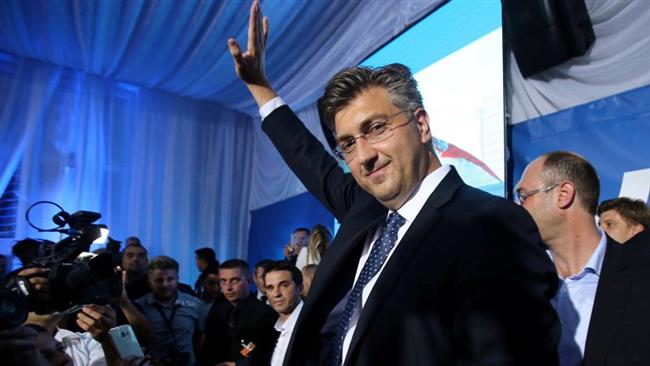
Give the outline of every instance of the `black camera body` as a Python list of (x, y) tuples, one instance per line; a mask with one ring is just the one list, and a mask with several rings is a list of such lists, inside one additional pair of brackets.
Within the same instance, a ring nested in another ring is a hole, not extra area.
[[(118, 297), (122, 291), (121, 277), (114, 267), (111, 254), (105, 253), (97, 255), (87, 253), (93, 241), (101, 236), (100, 228), (105, 227), (92, 223), (102, 217), (98, 212), (78, 211), (71, 215), (62, 210), (52, 218), (59, 228), (50, 230), (70, 235), (55, 244), (51, 254), (34, 260), (32, 267), (49, 268), (48, 277), (50, 289), (50, 298), (44, 298), (32, 289), (27, 278), (16, 275), (21, 269), (14, 272), (5, 278), (0, 295), (0, 329), (22, 324), (28, 311), (46, 314), (56, 312), (74, 312), (84, 305), (91, 304), (107, 304), (109, 299)], [(62, 228), (67, 224), (69, 229)]]

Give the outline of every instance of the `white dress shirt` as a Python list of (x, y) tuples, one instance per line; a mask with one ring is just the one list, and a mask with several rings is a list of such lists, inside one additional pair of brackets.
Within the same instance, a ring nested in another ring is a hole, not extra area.
[(271, 366), (282, 366), (284, 361), (287, 349), (290, 342), (294, 327), (303, 305), (302, 299), (298, 305), (283, 323), (279, 318), (275, 325), (275, 329), (280, 332), (271, 360)]
[(92, 338), (91, 334), (87, 332), (74, 332), (64, 329), (58, 328), (54, 336), (56, 340), (63, 343), (64, 347), (65, 353), (69, 355), (73, 360), (74, 365), (87, 366), (103, 366), (107, 365), (104, 352), (101, 344)]

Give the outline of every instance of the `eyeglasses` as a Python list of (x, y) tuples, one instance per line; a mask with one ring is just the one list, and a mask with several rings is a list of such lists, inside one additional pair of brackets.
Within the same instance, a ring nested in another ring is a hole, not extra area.
[(363, 128), (367, 131), (358, 135), (345, 138), (338, 142), (338, 146), (334, 149), (334, 153), (339, 159), (349, 161), (353, 160), (356, 156), (357, 149), (356, 148), (358, 138), (364, 138), (368, 143), (373, 144), (380, 142), (389, 138), (393, 135), (393, 131), (398, 128), (406, 125), (412, 121), (414, 116), (412, 116), (404, 123), (395, 126), (391, 125), (394, 118), (403, 113), (410, 112), (410, 110), (402, 110), (396, 113), (373, 121)]
[(514, 199), (517, 204), (523, 204), (525, 200), (534, 195), (541, 192), (546, 192), (551, 190), (559, 186), (559, 184), (555, 184), (555, 185), (548, 186), (541, 188), (528, 191), (523, 190), (520, 188), (516, 189), (513, 193)]

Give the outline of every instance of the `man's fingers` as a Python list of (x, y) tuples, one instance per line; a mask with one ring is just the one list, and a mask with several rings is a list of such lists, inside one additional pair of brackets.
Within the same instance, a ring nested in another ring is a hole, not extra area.
[(268, 17), (264, 17), (263, 22), (263, 42), (264, 46), (266, 46), (268, 38), (269, 30), (269, 21)]
[(228, 47), (231, 54), (234, 60), (238, 63), (242, 62), (241, 61), (242, 54), (241, 49), (239, 45), (236, 40), (232, 38), (228, 40)]
[(89, 331), (94, 321), (90, 317), (83, 315), (79, 314), (75, 322), (81, 329), (85, 331)]
[(257, 0), (252, 3), (250, 10), (248, 32), (248, 37), (247, 52), (251, 54), (255, 54), (255, 46), (257, 34), (258, 31), (257, 26), (259, 11), (259, 3)]
[(44, 274), (50, 271), (50, 269), (49, 268), (35, 267), (31, 267), (22, 270), (17, 273), (18, 276), (27, 277), (34, 276), (40, 274)]

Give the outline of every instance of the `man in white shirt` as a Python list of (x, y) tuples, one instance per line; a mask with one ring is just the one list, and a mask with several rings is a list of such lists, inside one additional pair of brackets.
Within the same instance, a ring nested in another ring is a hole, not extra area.
[(299, 315), (303, 305), (301, 296), (303, 288), (302, 280), (302, 275), (297, 267), (285, 261), (280, 261), (271, 263), (264, 275), (264, 283), (269, 303), (279, 315), (274, 328), (280, 333), (271, 360), (271, 366), (282, 366), (285, 356), (293, 331), (295, 323)]
[(412, 73), (406, 66), (395, 64), (377, 68), (355, 66), (340, 71), (328, 83), (320, 105), (324, 121), (337, 138), (336, 155), (350, 167), (348, 174), (274, 91), (264, 73), (264, 50), (268, 33), (268, 20), (263, 19), (259, 2), (254, 0), (250, 13), (247, 51), (243, 52), (234, 38), (227, 41), (237, 72), (258, 104), (263, 121), (262, 127), (284, 160), (308, 190), (342, 225), (320, 264), (307, 300), (297, 320), (283, 365), (439, 365), (446, 364), (537, 365), (552, 366), (558, 363), (556, 344), (559, 334), (559, 323), (549, 301), (557, 289), (557, 277), (532, 220), (520, 206), (465, 185), (453, 167), (443, 166), (433, 150), (429, 119)]

